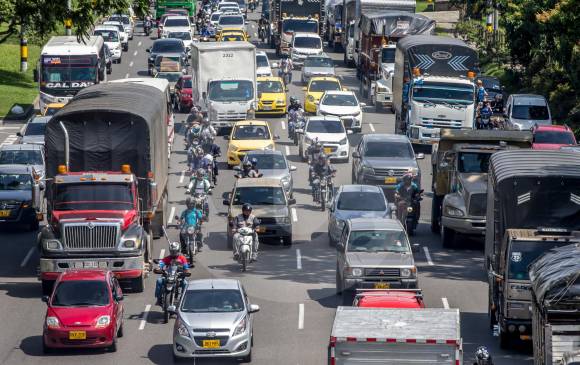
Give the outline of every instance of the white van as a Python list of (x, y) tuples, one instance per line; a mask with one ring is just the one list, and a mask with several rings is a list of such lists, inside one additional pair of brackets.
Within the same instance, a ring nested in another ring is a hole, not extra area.
[(106, 45), (107, 45), (112, 56), (112, 61), (116, 63), (121, 63), (122, 57), (122, 46), (120, 32), (116, 26), (108, 25), (100, 25), (96, 26), (93, 32), (93, 35), (100, 35), (103, 39)]

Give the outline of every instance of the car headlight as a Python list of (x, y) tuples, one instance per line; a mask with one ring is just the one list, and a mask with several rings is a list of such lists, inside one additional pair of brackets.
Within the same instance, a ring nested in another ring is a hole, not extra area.
[(125, 240), (122, 245), (124, 249), (125, 248), (132, 249), (136, 247), (136, 243), (135, 240)]
[(177, 326), (177, 331), (180, 336), (186, 337), (190, 337), (188, 329), (186, 328), (184, 324), (180, 322)]
[(285, 100), (283, 99), (277, 99), (276, 102), (276, 104), (285, 104)]
[(374, 175), (374, 169), (370, 167), (366, 166), (362, 166), (362, 171), (363, 175)]
[(308, 95), (307, 99), (309, 100), (307, 101), (313, 102), (311, 103), (315, 102), (315, 99), (313, 95)]
[(245, 332), (247, 327), (247, 318), (245, 315), (236, 327), (234, 331), (233, 336), (236, 336), (241, 334)]
[(464, 212), (460, 209), (448, 206), (445, 210), (446, 210), (446, 214), (453, 217), (462, 217), (464, 216)]
[(340, 141), (339, 142), (340, 145), (346, 145), (348, 141), (347, 137), (346, 137)]
[(44, 248), (47, 250), (59, 250), (63, 249), (61, 247), (60, 241), (56, 239), (50, 239), (44, 241)]
[(404, 268), (403, 270), (402, 268), (400, 272), (401, 276), (402, 277), (407, 278), (412, 276), (413, 274), (413, 270), (408, 268)]
[(101, 316), (97, 319), (96, 326), (98, 328), (104, 328), (110, 325), (111, 321), (111, 317), (108, 315), (103, 315), (105, 316)]
[(351, 276), (359, 277), (363, 275), (363, 270), (360, 268), (349, 268), (348, 271), (349, 272)]
[(264, 150), (274, 150), (274, 144), (272, 143), (269, 144), (264, 147)]
[(59, 328), (60, 326), (60, 324), (58, 318), (53, 316), (49, 316), (47, 317), (46, 318), (46, 326), (49, 328)]
[(286, 175), (281, 178), (282, 183), (284, 184), (288, 184), (290, 182), (291, 178), (291, 176), (290, 175)]

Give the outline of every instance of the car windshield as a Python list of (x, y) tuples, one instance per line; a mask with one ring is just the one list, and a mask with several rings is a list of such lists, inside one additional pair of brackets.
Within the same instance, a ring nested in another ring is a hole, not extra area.
[(338, 198), (337, 207), (338, 210), (358, 211), (386, 211), (385, 200), (383, 194), (375, 192), (342, 192)]
[(269, 64), (267, 56), (263, 55), (257, 55), (256, 57), (257, 67), (269, 67)]
[(244, 304), (241, 294), (238, 290), (226, 289), (210, 289), (206, 290), (187, 290), (183, 299), (181, 307), (181, 312), (204, 313), (238, 312), (240, 312), (245, 309)]
[(348, 252), (397, 252), (404, 253), (409, 252), (409, 245), (404, 231), (392, 230), (364, 230), (360, 231), (352, 231), (349, 236), (348, 240), (347, 249)]
[(338, 106), (353, 107), (358, 105), (358, 102), (355, 96), (351, 94), (326, 94), (324, 98), (322, 99), (321, 104), (331, 106)]
[(114, 21), (118, 21), (124, 24), (130, 24), (130, 19), (126, 16), (116, 15), (114, 15), (110, 17), (109, 20)]
[(231, 139), (234, 140), (267, 140), (271, 139), (268, 127), (264, 125), (239, 125), (234, 127), (234, 131), (233, 131)]
[(165, 22), (164, 27), (188, 27), (189, 23), (187, 19), (183, 18), (176, 18), (168, 17)]
[(333, 62), (331, 58), (323, 57), (307, 57), (304, 63), (304, 67), (334, 67)]
[(321, 49), (322, 47), (321, 39), (316, 37), (295, 37), (293, 47), (298, 48), (306, 48)]
[(366, 157), (376, 157), (395, 158), (414, 159), (414, 152), (410, 143), (404, 142), (388, 142), (368, 141), (365, 146), (364, 155)]
[(240, 187), (236, 189), (233, 201), (233, 205), (240, 206), (246, 203), (254, 205), (286, 205), (286, 201), (282, 187), (257, 187)]
[(107, 25), (116, 26), (119, 31), (120, 32), (124, 32), (124, 30), (123, 25), (116, 22), (105, 22), (102, 24)]
[(310, 83), (308, 91), (311, 92), (337, 91), (341, 90), (341, 87), (338, 81), (332, 80), (312, 80)]
[(547, 106), (531, 105), (513, 105), (512, 118), (517, 119), (545, 120), (549, 120), (549, 114)]
[(345, 133), (343, 125), (341, 121), (331, 120), (314, 120), (310, 119), (308, 123), (306, 131), (312, 133)]
[(93, 35), (99, 35), (103, 38), (105, 42), (117, 42), (119, 41), (118, 32), (114, 31), (104, 30), (95, 30)]
[(27, 190), (31, 189), (32, 185), (32, 180), (30, 175), (26, 174), (6, 174), (0, 173), (0, 190), (6, 191), (7, 190)]
[(489, 168), (489, 161), (492, 154), (490, 153), (464, 152), (459, 154), (458, 169), (460, 173), (487, 173)]
[(41, 165), (43, 164), (42, 155), (40, 150), (2, 150), (0, 153), (0, 164), (22, 164)]
[(381, 54), (381, 62), (384, 63), (395, 63), (395, 58), (396, 48), (383, 48)]
[(44, 135), (47, 123), (29, 123), (24, 134), (26, 136), (33, 136)]
[(420, 102), (425, 101), (466, 105), (470, 104), (474, 102), (474, 88), (471, 86), (467, 86), (430, 82), (424, 82), (421, 84), (415, 84), (413, 88), (413, 99)]
[(179, 72), (160, 72), (154, 77), (159, 78), (165, 79), (167, 80), (171, 83), (176, 83), (177, 81), (183, 74)]
[(284, 88), (281, 82), (279, 81), (258, 81), (257, 84), (258, 92), (267, 93), (282, 93), (284, 92)]
[(534, 142), (542, 144), (556, 144), (571, 145), (575, 145), (576, 143), (574, 136), (571, 132), (563, 131), (537, 131), (534, 135)]
[(318, 33), (318, 24), (316, 21), (308, 20), (291, 19), (283, 20), (283, 32), (289, 33), (292, 32), (297, 32)]
[(274, 154), (248, 154), (246, 159), (252, 161), (250, 160), (257, 159), (257, 168), (260, 170), (283, 169), (286, 169), (287, 167), (286, 161), (282, 155)]
[(190, 40), (192, 39), (191, 34), (190, 32), (171, 32), (170, 34), (169, 32), (168, 38), (171, 38), (185, 40)]
[(54, 210), (131, 210), (134, 206), (130, 184), (118, 184), (112, 183), (102, 184), (83, 183), (79, 184), (56, 184), (54, 199)]
[(84, 280), (74, 281), (63, 281), (58, 284), (54, 291), (51, 303), (52, 306), (66, 307), (73, 306), (105, 306), (109, 304), (110, 300), (110, 291), (105, 281), (89, 280)]
[(219, 25), (242, 25), (244, 24), (244, 20), (242, 16), (221, 16), (219, 20)]
[(151, 52), (158, 53), (182, 53), (184, 49), (184, 47), (181, 41), (169, 41), (163, 40), (165, 41), (158, 42), (154, 42)]
[(529, 265), (538, 258), (549, 250), (570, 244), (570, 242), (564, 240), (558, 241), (545, 241), (512, 241), (508, 254), (510, 255), (505, 259), (509, 260), (509, 278), (516, 280), (529, 280)]
[(208, 96), (209, 100), (221, 102), (236, 101), (247, 101), (252, 99), (254, 95), (254, 91), (252, 81), (246, 80), (233, 81), (225, 80), (221, 80), (219, 81), (212, 81), (209, 86)]
[(218, 21), (221, 15), (221, 13), (213, 13), (211, 16), (210, 20), (213, 21)]

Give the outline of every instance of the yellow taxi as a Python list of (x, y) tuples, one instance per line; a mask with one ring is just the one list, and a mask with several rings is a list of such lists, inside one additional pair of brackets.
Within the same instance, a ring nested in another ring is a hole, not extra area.
[(229, 141), (227, 153), (228, 162), (228, 168), (232, 168), (236, 165), (239, 165), (247, 152), (254, 150), (275, 150), (275, 140), (280, 137), (273, 135), (269, 127), (268, 122), (256, 120), (243, 120), (235, 123), (229, 136), (226, 137)]
[(249, 41), (249, 38), (245, 31), (241, 30), (242, 29), (230, 28), (224, 28), (216, 34), (216, 41)]
[(42, 115), (45, 116), (50, 116), (54, 115), (57, 111), (64, 107), (65, 104), (63, 103), (50, 103), (45, 106), (45, 107), (41, 112)]
[(307, 86), (302, 89), (305, 91), (304, 106), (305, 111), (311, 113), (316, 113), (317, 109), (317, 104), (320, 100), (325, 91), (339, 91), (344, 90), (340, 82), (337, 78), (333, 77), (312, 77), (309, 82)]
[(257, 88), (259, 101), (258, 102), (258, 107), (255, 114), (273, 114), (284, 115), (286, 112), (286, 95), (284, 83), (281, 77), (257, 77)]

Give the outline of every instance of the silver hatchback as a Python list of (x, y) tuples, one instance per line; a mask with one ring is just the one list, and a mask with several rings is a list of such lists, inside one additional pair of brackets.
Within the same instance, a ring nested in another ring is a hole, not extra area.
[(258, 305), (250, 304), (246, 293), (239, 280), (229, 279), (204, 279), (189, 282), (180, 302), (177, 313), (173, 334), (173, 355), (175, 362), (187, 358), (203, 358), (226, 357), (240, 359), (245, 362), (250, 362), (253, 342), (253, 332), (252, 315), (260, 310)]

